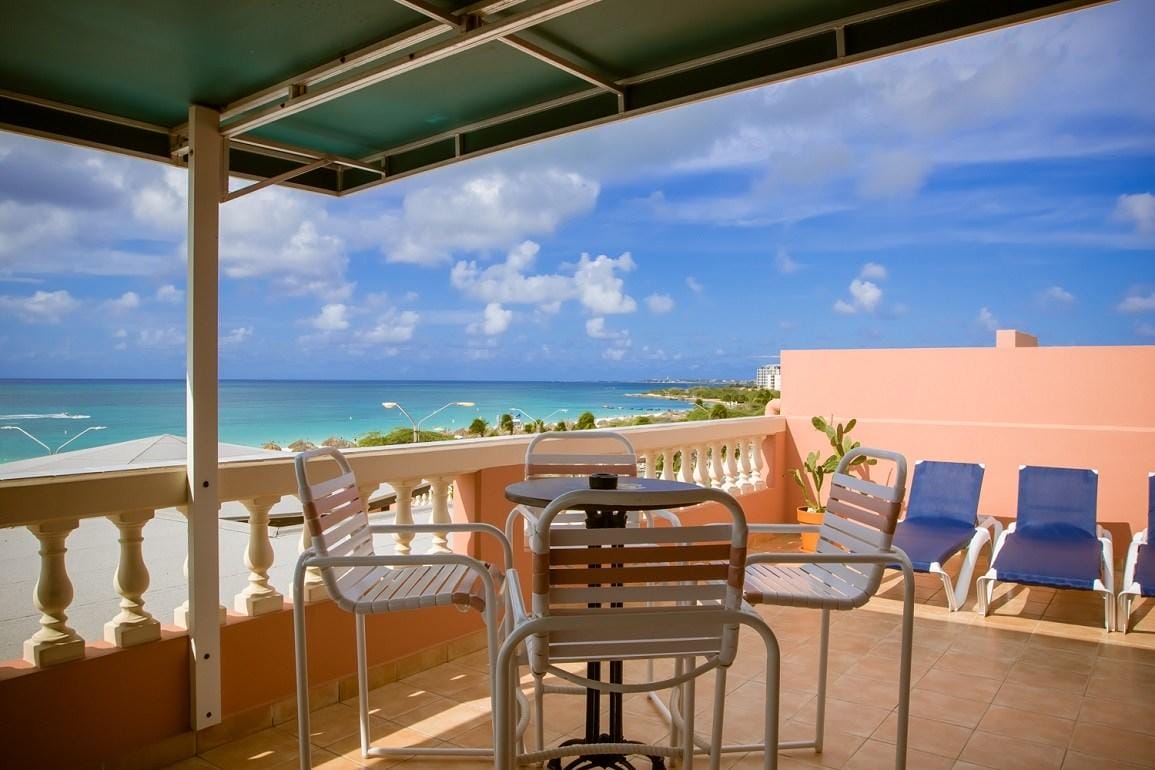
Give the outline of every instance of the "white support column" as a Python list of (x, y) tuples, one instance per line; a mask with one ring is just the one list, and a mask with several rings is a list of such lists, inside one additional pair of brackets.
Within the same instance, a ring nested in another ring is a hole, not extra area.
[(651, 450), (648, 450), (642, 453), (645, 468), (644, 475), (645, 478), (656, 478), (657, 476), (655, 469), (655, 452)]
[(76, 631), (67, 625), (67, 610), (74, 596), (73, 586), (68, 576), (65, 562), (66, 542), (69, 533), (78, 527), (78, 519), (67, 519), (31, 525), (27, 528), (39, 539), (40, 572), (33, 595), (35, 605), (41, 612), (40, 627), (35, 634), (24, 642), (24, 659), (40, 668), (85, 657), (85, 643)]
[(708, 488), (712, 486), (708, 453), (708, 446), (705, 444), (699, 444), (695, 449), (696, 460), (695, 461), (695, 470), (696, 482), (701, 486)]
[(663, 466), (660, 478), (663, 480), (675, 480), (674, 469), (674, 463), (676, 450), (672, 448), (661, 450), (662, 464)]
[(143, 530), (146, 523), (154, 517), (156, 511), (149, 509), (123, 512), (108, 517), (116, 526), (119, 532), (120, 557), (113, 585), (120, 596), (120, 612), (104, 626), (104, 640), (119, 647), (126, 647), (160, 639), (160, 623), (145, 609), (143, 595), (149, 586), (150, 576), (142, 554)]
[(188, 206), (187, 324), (186, 345), (187, 371), (187, 397), (186, 402), (188, 502), (189, 598), (189, 630), (192, 661), (192, 728), (200, 730), (221, 722), (221, 705), (219, 597), (218, 468), (218, 356), (219, 207), (222, 196), (227, 190), (226, 149), (219, 130), (219, 113), (208, 107), (193, 105), (189, 107)]
[[(412, 492), (417, 482), (413, 480), (399, 480), (389, 482), (394, 489), (396, 495), (394, 523), (400, 525), (413, 525), (412, 510)], [(394, 534), (394, 551), (400, 555), (409, 555), (411, 551), (411, 544), (414, 538), (413, 534)]]
[(250, 571), (248, 585), (234, 597), (234, 606), (237, 612), (249, 616), (254, 616), (280, 610), (283, 606), (284, 596), (270, 585), (268, 571), (274, 562), (274, 552), (269, 536), (269, 511), (280, 500), (280, 496), (269, 496), (241, 501), (249, 513), (249, 539), (245, 555), (245, 565)]
[[(429, 480), (432, 500), (431, 524), (450, 524), (452, 519), (449, 507), (449, 495), (452, 479), (445, 477), (436, 477)], [(431, 553), (450, 553), (447, 531), (434, 531), (432, 538)]]
[(727, 443), (726, 450), (725, 473), (725, 481), (723, 488), (727, 493), (736, 494), (740, 492), (741, 487), (740, 478), (737, 461), (738, 447), (738, 441), (731, 440)]
[(743, 437), (737, 440), (737, 446), (739, 447), (741, 472), (739, 483), (742, 492), (750, 492), (755, 490), (753, 465), (751, 461), (751, 448), (753, 445), (753, 440), (748, 437)]
[(710, 457), (710, 472), (711, 486), (715, 488), (722, 488), (725, 484), (725, 475), (722, 462), (722, 444), (719, 440), (709, 443)]
[(750, 438), (749, 443), (749, 450), (752, 468), (752, 476), (751, 480), (755, 490), (766, 489), (766, 484), (763, 478), (763, 458), (760, 450), (762, 442), (762, 436), (755, 436)]
[(680, 449), (680, 455), (679, 480), (686, 483), (695, 483), (693, 472), (694, 467), (693, 448), (689, 445), (683, 445)]

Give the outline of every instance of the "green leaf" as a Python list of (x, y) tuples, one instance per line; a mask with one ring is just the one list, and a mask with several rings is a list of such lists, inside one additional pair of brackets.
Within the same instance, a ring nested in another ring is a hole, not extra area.
[(848, 433), (854, 428), (856, 424), (856, 418), (851, 418), (846, 424), (844, 432)]
[(825, 432), (827, 429), (827, 424), (824, 418), (820, 416), (816, 416), (812, 418), (812, 424), (815, 429)]

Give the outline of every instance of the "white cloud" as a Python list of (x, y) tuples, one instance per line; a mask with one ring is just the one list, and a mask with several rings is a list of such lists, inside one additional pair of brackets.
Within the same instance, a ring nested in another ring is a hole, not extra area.
[(185, 342), (185, 335), (181, 329), (174, 327), (167, 327), (156, 329), (143, 329), (139, 331), (138, 340), (140, 346), (151, 348), (170, 348), (183, 347)]
[(104, 301), (100, 306), (109, 312), (120, 313), (140, 307), (140, 296), (134, 292), (129, 291), (124, 293), (118, 298)]
[(343, 304), (336, 303), (323, 306), (318, 316), (314, 317), (311, 321), (313, 327), (322, 331), (339, 331), (347, 329), (350, 325), (347, 317), (348, 307)]
[(530, 170), (515, 174), (493, 171), (461, 181), (425, 187), (407, 195), (397, 221), (386, 231), (383, 249), (389, 261), (432, 265), (447, 261), (456, 252), (510, 247), (528, 236), (552, 234), (564, 220), (592, 210), (599, 193), (599, 184), (576, 173), (553, 168)]
[(880, 264), (872, 262), (868, 262), (862, 268), (858, 278), (865, 279), (882, 280), (887, 278), (888, 274), (886, 267)]
[(801, 264), (794, 260), (785, 249), (779, 249), (774, 259), (775, 268), (781, 274), (787, 275), (795, 273), (801, 268)]
[(1039, 294), (1039, 300), (1043, 305), (1053, 307), (1062, 307), (1072, 305), (1075, 301), (1075, 296), (1071, 293), (1060, 286), (1056, 285), (1047, 288)]
[(1113, 216), (1117, 220), (1133, 224), (1138, 232), (1144, 235), (1155, 234), (1155, 194), (1147, 193), (1120, 195), (1117, 201)]
[(984, 306), (980, 310), (976, 318), (976, 322), (979, 327), (988, 331), (996, 331), (999, 326), (999, 321), (988, 308)]
[(603, 351), (603, 357), (608, 360), (617, 361), (621, 361), (627, 353), (627, 348), (610, 348)]
[(833, 308), (837, 312), (843, 314), (854, 314), (858, 312), (874, 313), (878, 309), (882, 299), (883, 292), (877, 285), (870, 281), (866, 281), (856, 278), (850, 282), (849, 289), (851, 297), (850, 302), (840, 299), (835, 302)]
[(38, 291), (28, 297), (0, 296), (0, 312), (13, 314), (26, 324), (59, 324), (64, 317), (78, 309), (82, 304), (64, 289), (52, 292)]
[(910, 198), (921, 189), (930, 170), (930, 160), (909, 151), (893, 150), (880, 153), (868, 162), (864, 177), (860, 181), (858, 190), (861, 197), (868, 200), (876, 200), (890, 198)]
[(239, 345), (252, 337), (254, 329), (250, 326), (246, 327), (238, 327), (233, 329), (228, 333), (220, 338), (220, 346), (232, 346)]
[(629, 337), (629, 332), (624, 330), (612, 330), (606, 328), (605, 318), (601, 316), (587, 319), (585, 327), (587, 335), (592, 338), (596, 339), (611, 340), (624, 340)]
[(1145, 295), (1138, 293), (1133, 293), (1123, 299), (1116, 308), (1118, 312), (1127, 313), (1141, 313), (1155, 311), (1155, 290)]
[(687, 276), (685, 280), (687, 287), (696, 294), (700, 294), (704, 291), (704, 287), (694, 276)]
[(649, 310), (655, 314), (662, 314), (670, 312), (674, 307), (675, 304), (673, 298), (665, 294), (654, 293), (647, 296), (644, 300)]
[(156, 301), (172, 304), (180, 304), (184, 299), (185, 294), (183, 290), (177, 288), (171, 284), (166, 284), (157, 289), (155, 296)]
[(480, 322), (468, 325), (467, 331), (472, 334), (481, 334), (492, 336), (504, 333), (510, 326), (513, 316), (513, 311), (503, 308), (499, 303), (488, 303), (483, 312), (483, 318)]
[(368, 345), (395, 344), (410, 341), (420, 320), (419, 313), (410, 310), (400, 311), (392, 308), (387, 312), (378, 318), (376, 324), (370, 329), (357, 334), (358, 341)]
[(450, 272), (450, 283), (468, 296), (488, 303), (507, 304), (535, 304), (545, 313), (556, 313), (563, 301), (575, 299), (591, 312), (599, 314), (630, 313), (636, 310), (636, 300), (624, 293), (624, 282), (617, 274), (632, 271), (636, 266), (630, 254), (626, 253), (615, 259), (604, 255), (593, 257), (583, 253), (576, 265), (568, 266), (574, 271), (572, 276), (557, 274), (527, 275), (534, 263), (540, 246), (530, 240), (510, 250), (504, 262), (481, 269), (476, 261), (458, 262)]

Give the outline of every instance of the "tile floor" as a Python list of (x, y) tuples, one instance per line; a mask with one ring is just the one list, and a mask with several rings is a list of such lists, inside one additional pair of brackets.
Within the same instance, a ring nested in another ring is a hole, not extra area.
[[(1129, 635), (1102, 630), (1102, 601), (1088, 593), (1000, 585), (990, 618), (975, 614), (973, 594), (963, 612), (948, 614), (938, 578), (918, 575), (908, 765), (911, 770), (1009, 770), (1155, 767), (1155, 601), (1138, 602)], [(857, 611), (833, 614), (825, 750), (781, 752), (779, 767), (785, 770), (820, 767), (856, 770), (893, 767), (901, 595), (900, 578), (895, 574), (871, 603)], [(485, 653), (476, 653), (371, 692), (374, 743), (378, 745), (489, 745), (489, 728)], [(813, 730), (818, 612), (771, 607), (762, 611), (779, 639), (782, 653), (781, 726), (784, 739), (806, 739)], [(482, 761), (407, 758), (363, 759), (360, 755), (355, 701), (328, 706), (313, 714), (313, 767), (331, 770), (372, 767), (476, 769), (490, 766)], [(292, 768), (298, 759), (294, 724), (284, 724), (224, 745), (172, 766), (172, 770)], [(761, 706), (762, 654), (756, 639), (749, 639), (729, 675), (725, 732), (729, 740), (756, 740)], [(546, 703), (548, 743), (580, 734), (584, 716), (582, 698), (550, 695)], [(640, 741), (662, 738), (667, 728), (642, 695), (626, 696), (627, 735)], [(761, 768), (761, 755), (725, 755), (723, 768)], [(708, 719), (712, 677), (699, 684), (699, 728)]]

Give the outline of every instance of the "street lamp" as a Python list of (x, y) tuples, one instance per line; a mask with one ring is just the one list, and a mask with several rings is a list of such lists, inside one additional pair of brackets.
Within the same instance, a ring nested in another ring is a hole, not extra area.
[(475, 406), (475, 402), (462, 401), (445, 404), (419, 420), (415, 422), (411, 416), (398, 402), (382, 402), (382, 406), (387, 409), (397, 408), (411, 423), (413, 430), (413, 443), (419, 443), (420, 439), (420, 426), (426, 420), (447, 408), (455, 406), (464, 407), (471, 407)]
[(50, 455), (58, 453), (66, 446), (90, 431), (104, 430), (107, 426), (91, 426), (86, 428), (75, 436), (61, 444), (54, 450), (42, 441), (31, 434), (20, 426), (9, 426), (0, 426), (0, 430), (16, 430), (23, 434), (44, 448)]
[(563, 408), (557, 409), (547, 415), (544, 419), (540, 421), (535, 418), (524, 410), (513, 406), (509, 411), (517, 412), (529, 419), (532, 424), (536, 425), (540, 423), (544, 427), (550, 418), (560, 412), (564, 413), (568, 412), (568, 408)]

